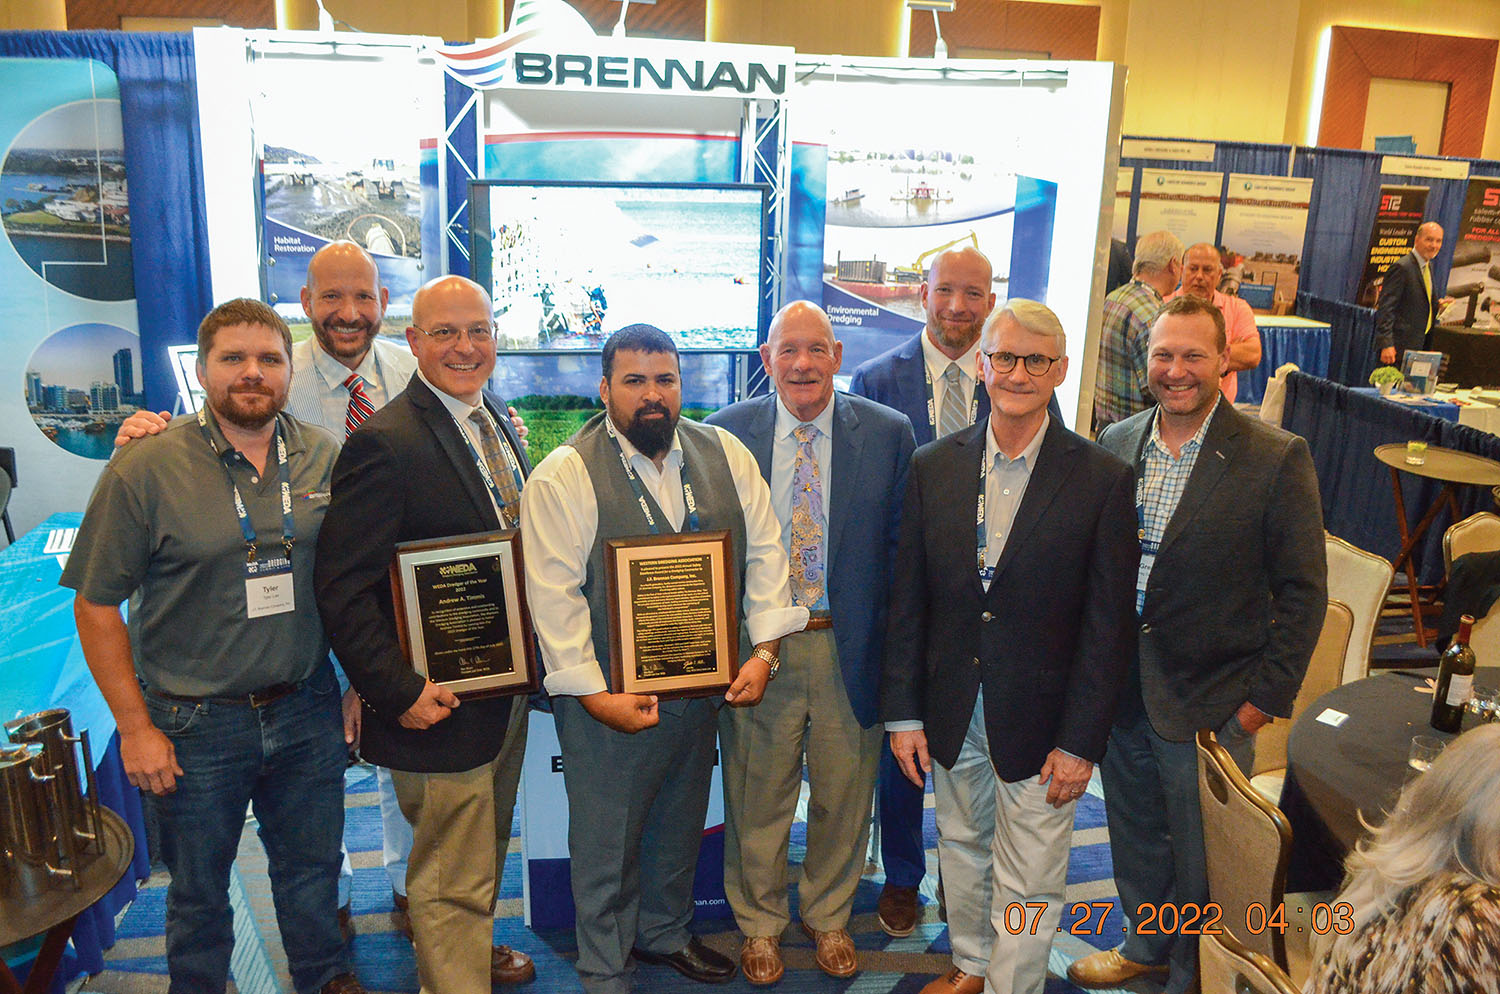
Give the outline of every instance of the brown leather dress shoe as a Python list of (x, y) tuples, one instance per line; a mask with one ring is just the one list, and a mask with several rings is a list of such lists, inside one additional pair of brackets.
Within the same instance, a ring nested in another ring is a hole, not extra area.
[(344, 973), (335, 976), (320, 987), (319, 994), (366, 994), (365, 990), (353, 973)]
[(337, 909), (337, 923), (341, 934), (342, 940), (346, 945), (351, 942), (356, 933), (352, 921), (351, 909), (349, 905), (345, 905)]
[(491, 978), (493, 984), (522, 984), (535, 980), (536, 972), (534, 963), (528, 955), (504, 945), (497, 945), (492, 948), (491, 967)]
[(1111, 988), (1118, 987), (1132, 979), (1149, 974), (1167, 975), (1168, 967), (1136, 963), (1126, 958), (1115, 948), (1094, 953), (1072, 963), (1067, 970), (1068, 979), (1076, 985), (1085, 988)]
[(917, 920), (919, 903), (917, 889), (886, 884), (883, 888), (877, 902), (877, 914), (882, 929), (891, 937), (906, 937), (913, 933)]
[(755, 936), (745, 938), (740, 954), (740, 965), (746, 979), (753, 985), (762, 986), (773, 984), (782, 979), (785, 969), (779, 946), (779, 936)]
[(848, 978), (858, 971), (857, 955), (853, 941), (847, 930), (842, 928), (831, 931), (818, 931), (803, 922), (802, 929), (815, 944), (816, 949), (815, 960), (820, 969), (827, 974), (836, 978)]
[(984, 977), (979, 975), (970, 975), (957, 968), (953, 968), (945, 975), (935, 979), (923, 987), (918, 994), (982, 994), (984, 987)]

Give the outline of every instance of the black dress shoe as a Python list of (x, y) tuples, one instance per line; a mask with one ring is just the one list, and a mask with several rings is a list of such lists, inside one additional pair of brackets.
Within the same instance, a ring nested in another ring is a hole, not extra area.
[(632, 949), (633, 956), (641, 962), (669, 966), (690, 979), (702, 983), (723, 983), (732, 979), (738, 970), (734, 961), (707, 946), (694, 935), (681, 950), (668, 954), (648, 952), (637, 948)]

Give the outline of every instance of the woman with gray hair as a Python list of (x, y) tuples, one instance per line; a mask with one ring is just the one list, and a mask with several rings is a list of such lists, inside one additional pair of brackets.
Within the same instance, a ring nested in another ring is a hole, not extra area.
[(1426, 994), (1500, 994), (1500, 723), (1475, 728), (1454, 740), (1428, 770), (1405, 787), (1388, 819), (1348, 857), (1346, 882), (1337, 900), (1352, 905), (1355, 926), (1351, 934), (1314, 937), (1313, 966), (1305, 990), (1309, 994), (1381, 994), (1416, 991)]

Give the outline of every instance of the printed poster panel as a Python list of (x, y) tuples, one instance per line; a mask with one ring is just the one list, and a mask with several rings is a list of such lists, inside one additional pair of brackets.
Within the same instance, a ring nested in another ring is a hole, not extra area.
[(1356, 304), (1374, 308), (1385, 271), (1412, 248), (1416, 229), (1422, 223), (1428, 191), (1427, 187), (1382, 184), (1366, 255), (1366, 262), (1356, 297)]
[(1454, 300), (1439, 314), (1438, 323), (1485, 329), (1500, 329), (1500, 178), (1474, 178), (1469, 181), (1460, 223), (1456, 235), (1446, 294)]
[(1245, 282), (1271, 286), (1276, 300), (1295, 301), (1302, 251), (1313, 182), (1311, 178), (1278, 177), (1230, 173), (1220, 245), (1234, 257), (1225, 274), (1234, 289), (1221, 288), (1227, 293), (1236, 293), (1240, 283)]
[(92, 60), (0, 59), (0, 149), (4, 150), (0, 165), (0, 285), (4, 285), (8, 319), (2, 332), (6, 389), (0, 392), (0, 409), (11, 427), (4, 444), (14, 447), (26, 486), (16, 491), (9, 509), (18, 533), (53, 512), (83, 510), (98, 472), (109, 456), (118, 423), (142, 404), (141, 355), (131, 251), (131, 221), (117, 78), (106, 66)]
[(1161, 230), (1169, 230), (1178, 236), (1186, 246), (1202, 242), (1217, 244), (1217, 229), (1224, 173), (1214, 172), (1170, 170), (1142, 168), (1136, 227), (1137, 236)]
[[(337, 60), (265, 49), (252, 52), (252, 120), (261, 169), (264, 267), (267, 298), (291, 325), (296, 340), (311, 333), (299, 301), (308, 259), (330, 241), (349, 239), (365, 247), (375, 259), (389, 294), (385, 332), (404, 327), (416, 288), (441, 271), (441, 200), (438, 185), (443, 86), (441, 73), (430, 57), (419, 58), (416, 48), (380, 48), (368, 58), (352, 58), (342, 45)], [(310, 94), (325, 108), (344, 107), (344, 112), (310, 113)]]

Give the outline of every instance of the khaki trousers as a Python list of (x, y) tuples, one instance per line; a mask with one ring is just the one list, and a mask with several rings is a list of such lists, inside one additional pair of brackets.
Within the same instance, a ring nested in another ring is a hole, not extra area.
[(865, 860), (873, 793), (883, 739), (881, 725), (862, 729), (851, 710), (838, 662), (832, 629), (791, 634), (781, 641), (781, 669), (758, 706), (742, 708), (723, 707), (719, 716), (726, 812), (725, 885), (727, 899), (745, 936), (778, 936), (790, 922), (787, 887), (789, 836), (799, 797), (805, 753), (809, 784), (807, 847), (799, 889), (800, 918), (810, 927), (825, 932), (846, 927)]
[(459, 773), (416, 773), (392, 769), (391, 774), (401, 811), (413, 828), (413, 842), (407, 868), (407, 892), (421, 994), (489, 994), (494, 905), (511, 831), (512, 817), (526, 743), (526, 696), (516, 696), (499, 755), (487, 764)]

